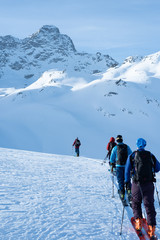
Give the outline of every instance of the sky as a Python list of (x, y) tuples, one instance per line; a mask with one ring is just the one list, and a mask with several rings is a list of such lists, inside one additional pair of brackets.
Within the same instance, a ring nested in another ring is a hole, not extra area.
[(70, 0), (5, 0), (0, 0), (0, 36), (11, 35), (21, 39), (27, 37), (33, 33), (38, 31), (43, 25), (54, 25), (59, 28), (60, 32), (68, 35), (72, 39), (77, 51), (91, 53), (95, 53), (99, 51), (105, 54), (108, 54), (118, 61), (122, 61), (127, 57), (133, 55), (142, 55), (142, 56), (154, 53), (160, 50), (159, 39), (160, 41), (160, 16), (159, 12), (160, 8), (160, 1), (158, 0), (108, 0), (82, 0), (80, 1)]

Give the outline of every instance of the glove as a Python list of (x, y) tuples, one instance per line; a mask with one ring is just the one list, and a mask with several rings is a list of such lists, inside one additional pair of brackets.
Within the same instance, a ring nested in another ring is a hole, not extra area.
[(115, 163), (110, 163), (111, 169), (112, 174), (113, 172), (114, 167), (115, 169)]
[(125, 182), (126, 191), (127, 190), (131, 190), (131, 183), (129, 182)]

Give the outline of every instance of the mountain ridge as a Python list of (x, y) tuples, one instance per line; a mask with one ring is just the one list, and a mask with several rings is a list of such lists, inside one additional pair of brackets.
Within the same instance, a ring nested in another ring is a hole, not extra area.
[[(29, 37), (25, 38), (21, 40), (13, 37), (9, 35), (8, 36), (0, 37), (0, 81), (0, 87), (17, 87), (15, 88), (25, 87), (29, 85), (39, 78), (43, 73), (44, 71), (55, 68), (58, 70), (67, 70), (68, 74), (74, 76), (74, 74), (78, 76), (85, 75), (89, 82), (90, 81), (95, 78), (94, 73), (104, 72), (107, 68), (115, 66), (118, 64), (115, 60), (108, 55), (104, 55), (99, 52), (95, 54), (91, 54), (82, 52), (78, 52), (75, 47), (71, 38), (64, 34), (61, 34), (57, 27), (48, 25), (44, 25), (39, 31), (33, 34)], [(13, 79), (12, 76), (17, 77)]]

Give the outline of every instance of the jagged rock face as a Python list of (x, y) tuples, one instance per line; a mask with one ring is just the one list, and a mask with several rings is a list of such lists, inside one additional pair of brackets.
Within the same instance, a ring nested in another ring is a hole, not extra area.
[(60, 34), (59, 30), (57, 27), (45, 25), (36, 33), (34, 34), (29, 38), (25, 38), (22, 42), (22, 48), (25, 50), (32, 48), (43, 48), (48, 46), (54, 50), (59, 50), (75, 52), (76, 51), (73, 43), (71, 39), (66, 35)]
[(77, 52), (73, 43), (71, 39), (67, 35), (61, 34), (58, 28), (54, 26), (44, 25), (40, 30), (29, 37), (22, 40), (13, 37), (9, 35), (8, 36), (0, 37), (0, 87), (23, 87), (28, 85), (34, 82), (41, 76), (44, 71), (55, 68), (59, 70), (65, 70), (70, 72), (70, 74), (74, 72), (80, 77), (85, 74), (91, 75), (105, 71), (107, 68), (115, 66), (118, 64), (114, 59), (107, 55), (103, 55), (100, 53), (95, 54), (81, 53)]
[(141, 56), (131, 56), (127, 57), (124, 61), (124, 63), (132, 63), (139, 62), (144, 58)]

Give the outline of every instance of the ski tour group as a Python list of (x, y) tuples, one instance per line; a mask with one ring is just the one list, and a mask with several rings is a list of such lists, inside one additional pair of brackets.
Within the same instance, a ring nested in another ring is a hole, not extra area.
[[(137, 234), (140, 239), (149, 239), (154, 240), (159, 238), (155, 235), (156, 225), (156, 212), (154, 204), (154, 190), (156, 186), (156, 182), (155, 173), (160, 172), (160, 163), (153, 154), (149, 151), (145, 151), (146, 144), (146, 140), (142, 138), (138, 138), (136, 143), (137, 149), (133, 152), (127, 144), (123, 143), (123, 138), (120, 134), (116, 138), (112, 137), (107, 145), (107, 150), (108, 152), (106, 158), (108, 158), (110, 167), (111, 174), (117, 178), (118, 188), (118, 193), (125, 209), (126, 200), (128, 200), (130, 206), (133, 212), (133, 216), (131, 222)], [(143, 216), (142, 211), (142, 202), (143, 202), (147, 216), (146, 220)], [(148, 237), (146, 238), (142, 231), (142, 228), (144, 228)]]

